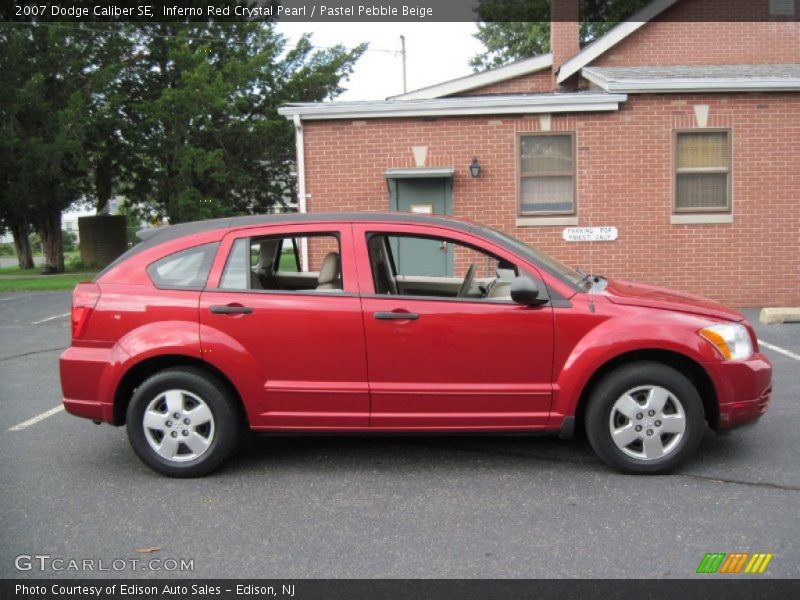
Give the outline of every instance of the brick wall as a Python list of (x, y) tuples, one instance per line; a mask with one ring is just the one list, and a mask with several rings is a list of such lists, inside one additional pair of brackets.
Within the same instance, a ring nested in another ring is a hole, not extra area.
[[(327, 235), (321, 236), (312, 236), (307, 238), (308, 256), (308, 272), (319, 272), (327, 254), (333, 252), (340, 253), (340, 245), (339, 241), (336, 237)], [(300, 254), (300, 260), (302, 266), (302, 247), (297, 247)]]
[(558, 87), (555, 76), (561, 65), (580, 51), (580, 43), (579, 4), (578, 0), (561, 0), (551, 3), (550, 47), (553, 58), (553, 65), (551, 71), (551, 90)]
[(498, 94), (531, 93), (546, 93), (552, 91), (552, 74), (550, 68), (542, 71), (525, 75), (497, 83), (484, 86), (471, 90), (462, 94), (456, 94), (456, 96), (468, 96)]
[[(800, 24), (788, 18), (768, 17), (768, 1), (756, 2), (749, 0), (685, 0), (678, 3), (651, 22), (642, 27), (593, 62), (591, 66), (682, 65), (723, 64), (767, 64), (796, 63), (800, 58)], [(753, 19), (718, 23), (719, 14), (733, 14), (744, 17), (749, 15)], [(796, 1), (795, 14), (800, 14), (800, 2)], [(704, 21), (704, 15), (710, 20)]]
[[(706, 65), (743, 64), (771, 64), (796, 63), (800, 58), (800, 22), (788, 18), (768, 17), (768, 2), (754, 2), (750, 0), (683, 0), (629, 36), (593, 62), (590, 66)], [(547, 93), (556, 88), (552, 73), (564, 62), (579, 52), (577, 23), (568, 21), (552, 22), (551, 34), (554, 68), (474, 89), (458, 96), (519, 93)], [(719, 22), (719, 14), (734, 14), (741, 17), (750, 16), (751, 20)], [(571, 83), (564, 83), (566, 87), (591, 87), (590, 83), (575, 76)], [(564, 4), (555, 4), (562, 11), (572, 11), (572, 0)], [(800, 0), (796, 0), (796, 14), (800, 14)]]
[(494, 258), (484, 253), (466, 246), (456, 245), (453, 249), (454, 257), (454, 276), (460, 277), (464, 277), (470, 266), (474, 264), (476, 266), (474, 276), (480, 278), (494, 277), (499, 262)]
[[(504, 230), (568, 263), (609, 276), (682, 289), (713, 297), (734, 306), (800, 305), (800, 94), (727, 94), (630, 96), (617, 112), (552, 116), (552, 129), (576, 132), (578, 224), (618, 226), (619, 240), (606, 243), (568, 243), (561, 240), (562, 227), (516, 227), (516, 133), (539, 131), (538, 117), (453, 117), (436, 119), (383, 119), (305, 123), (308, 211), (355, 210), (387, 210), (390, 204), (383, 174), (387, 168), (415, 166), (411, 146), (428, 145), (427, 166), (455, 166), (453, 193), (454, 214)], [(693, 104), (710, 105), (708, 127), (730, 127), (733, 146), (733, 223), (713, 225), (670, 225), (672, 129), (695, 126)], [(477, 155), (483, 168), (479, 179), (470, 178), (467, 165)]]

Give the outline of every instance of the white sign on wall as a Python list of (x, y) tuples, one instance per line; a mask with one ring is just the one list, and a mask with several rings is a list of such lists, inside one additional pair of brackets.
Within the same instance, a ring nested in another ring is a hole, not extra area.
[(615, 241), (618, 237), (618, 228), (611, 226), (605, 226), (601, 227), (569, 227), (564, 229), (562, 233), (562, 238), (568, 242)]

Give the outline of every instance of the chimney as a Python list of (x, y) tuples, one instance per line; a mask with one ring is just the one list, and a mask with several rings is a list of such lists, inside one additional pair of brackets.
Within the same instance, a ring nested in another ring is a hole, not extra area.
[(556, 76), (561, 65), (580, 51), (579, 0), (551, 0), (551, 50), (553, 57), (553, 90), (557, 89)]

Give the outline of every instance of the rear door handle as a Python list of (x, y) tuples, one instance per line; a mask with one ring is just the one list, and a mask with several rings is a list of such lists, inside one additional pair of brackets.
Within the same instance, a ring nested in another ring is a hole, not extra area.
[(212, 305), (209, 309), (211, 313), (216, 314), (251, 314), (254, 310), (250, 307), (239, 305)]
[(380, 320), (418, 320), (420, 315), (415, 313), (395, 311), (389, 312), (379, 312), (372, 313), (374, 318)]

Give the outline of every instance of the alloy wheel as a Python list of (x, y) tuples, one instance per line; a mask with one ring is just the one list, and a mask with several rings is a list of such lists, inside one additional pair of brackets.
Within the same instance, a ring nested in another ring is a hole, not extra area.
[(683, 406), (677, 396), (664, 387), (652, 385), (634, 387), (621, 395), (613, 404), (609, 418), (609, 428), (612, 440), (618, 449), (626, 455), (640, 460), (649, 461), (660, 459), (674, 452), (684, 435), (686, 428), (686, 417)]
[(146, 439), (151, 448), (161, 457), (172, 462), (186, 462), (197, 459), (207, 452), (213, 441), (215, 432), (214, 417), (208, 405), (198, 396), (185, 390), (171, 389), (159, 394), (149, 402), (144, 412), (142, 422)]

